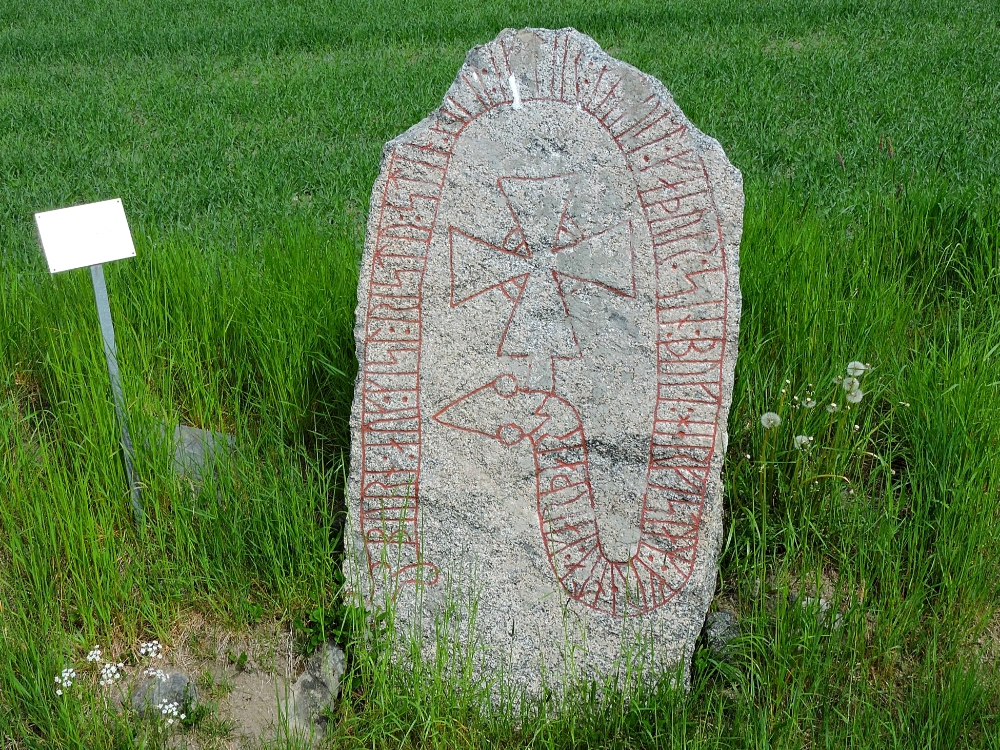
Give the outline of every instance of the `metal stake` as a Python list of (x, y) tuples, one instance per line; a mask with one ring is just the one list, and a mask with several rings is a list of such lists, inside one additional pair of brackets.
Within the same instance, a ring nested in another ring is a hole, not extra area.
[(121, 442), (131, 491), (131, 503), (137, 525), (141, 525), (144, 519), (139, 482), (134, 466), (134, 450), (127, 424), (125, 406), (117, 360), (115, 338), (102, 264), (90, 266), (91, 275), (94, 289), (104, 347), (113, 395), (116, 414), (122, 430), (122, 438)]

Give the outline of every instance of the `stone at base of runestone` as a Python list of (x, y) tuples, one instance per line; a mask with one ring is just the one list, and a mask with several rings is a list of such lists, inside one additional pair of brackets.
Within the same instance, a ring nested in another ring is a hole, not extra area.
[(315, 734), (315, 728), (324, 726), (327, 719), (325, 712), (332, 709), (340, 691), (342, 677), (346, 669), (346, 658), (342, 649), (332, 641), (323, 645), (307, 659), (305, 670), (289, 688), (289, 693), (285, 708), (290, 730), (300, 734)]
[(727, 611), (722, 610), (711, 612), (707, 615), (703, 631), (703, 636), (706, 647), (716, 656), (724, 656), (727, 652), (730, 643), (741, 634), (737, 615)]

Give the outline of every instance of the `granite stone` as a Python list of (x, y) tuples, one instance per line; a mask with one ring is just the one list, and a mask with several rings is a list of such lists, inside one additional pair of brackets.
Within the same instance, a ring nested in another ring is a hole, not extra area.
[(356, 336), (359, 368), (352, 414), (352, 444), (345, 568), (349, 595), (372, 610), (391, 609), (398, 633), (417, 640), (425, 657), (441, 649), (472, 657), (476, 677), (534, 694), (579, 680), (672, 673), (688, 664), (714, 592), (722, 524), (721, 472), (736, 356), (740, 307), (738, 260), (743, 205), (742, 178), (718, 144), (691, 125), (660, 81), (604, 53), (594, 40), (574, 30), (510, 29), (470, 52), (438, 110), (385, 146), (373, 192), (358, 292)]

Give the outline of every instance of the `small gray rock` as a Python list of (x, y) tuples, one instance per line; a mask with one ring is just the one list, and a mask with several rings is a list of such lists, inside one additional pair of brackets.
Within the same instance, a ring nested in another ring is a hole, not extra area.
[(739, 623), (735, 614), (727, 611), (717, 611), (707, 614), (702, 634), (707, 648), (714, 654), (718, 656), (726, 655), (730, 642), (740, 635)]
[(132, 709), (143, 716), (148, 712), (158, 713), (165, 704), (176, 703), (180, 709), (189, 709), (197, 703), (197, 688), (182, 672), (166, 673), (166, 679), (161, 679), (156, 676), (149, 677), (138, 684), (132, 694), (131, 701)]
[(234, 438), (230, 435), (178, 424), (175, 430), (173, 440), (174, 446), (173, 465), (175, 473), (186, 476), (195, 481), (200, 480), (204, 472), (218, 460), (229, 454), (233, 450)]
[(223, 460), (232, 453), (235, 447), (235, 440), (232, 435), (180, 424), (176, 425), (171, 435), (168, 425), (162, 421), (155, 424), (155, 439), (167, 444), (171, 458), (171, 468), (177, 476), (186, 478), (195, 483), (199, 483), (206, 471), (212, 470), (216, 462)]
[(326, 687), (330, 693), (332, 698), (336, 698), (339, 693), (341, 679), (346, 669), (346, 658), (342, 649), (334, 642), (330, 641), (310, 657), (307, 664), (308, 671), (315, 675)]
[(822, 597), (814, 597), (804, 596), (800, 598), (794, 594), (790, 594), (789, 601), (794, 604), (797, 600), (803, 609), (812, 610), (816, 610), (818, 615), (818, 619), (821, 625), (829, 625), (833, 630), (837, 630), (841, 628), (843, 624), (843, 614), (837, 611), (832, 611), (832, 604), (826, 599)]
[(308, 658), (305, 671), (291, 686), (290, 693), (286, 709), (289, 725), (293, 731), (309, 731), (311, 725), (326, 723), (322, 711), (330, 707), (339, 695), (341, 679), (346, 669), (346, 659), (343, 650), (333, 641), (327, 643)]

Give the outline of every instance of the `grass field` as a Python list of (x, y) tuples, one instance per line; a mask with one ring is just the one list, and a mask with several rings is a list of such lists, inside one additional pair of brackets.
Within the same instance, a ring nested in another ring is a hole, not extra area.
[[(377, 646), (352, 648), (352, 682), (331, 726), (332, 747), (1000, 748), (1000, 26), (1000, 6), (975, 0), (549, 2), (246, 0), (35, 0), (0, 4), (0, 734), (5, 747), (160, 747), (168, 738), (159, 726), (115, 713), (85, 678), (71, 695), (57, 696), (52, 678), (98, 643), (121, 650), (154, 637), (169, 645), (194, 614), (232, 630), (299, 622), (298, 636), (345, 620), (337, 605), (338, 550), (352, 388), (354, 293), (367, 204), (382, 144), (435, 109), (468, 49), (508, 26), (577, 27), (615, 55), (662, 79), (694, 124), (718, 139), (744, 175), (747, 199), (741, 269), (745, 307), (725, 477), (728, 513), (719, 597), (739, 611), (743, 630), (728, 663), (696, 652), (689, 694), (663, 687), (629, 698), (614, 694), (557, 711), (545, 703), (493, 711), (471, 686), (393, 669)], [(112, 196), (124, 199), (139, 256), (106, 269), (149, 518), (141, 531), (132, 522), (88, 274), (82, 270), (50, 278), (34, 238), (33, 212)], [(158, 420), (232, 432), (240, 450), (199, 493), (173, 477), (154, 437)], [(869, 363), (862, 402), (832, 414), (821, 407), (845, 394), (833, 381), (852, 359)], [(823, 590), (841, 616), (835, 618), (788, 598)], [(226, 743), (189, 725), (171, 740)], [(782, 427), (765, 432), (758, 417), (771, 409), (783, 417)], [(815, 437), (808, 452), (792, 446), (796, 433)], [(813, 393), (818, 408), (795, 409)]]

